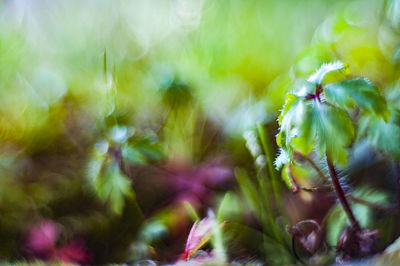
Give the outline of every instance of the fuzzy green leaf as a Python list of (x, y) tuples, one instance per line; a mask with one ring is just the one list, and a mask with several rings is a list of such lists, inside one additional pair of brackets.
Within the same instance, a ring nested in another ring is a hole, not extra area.
[(318, 70), (313, 74), (309, 77), (308, 82), (310, 82), (316, 84), (321, 84), (325, 76), (330, 73), (336, 71), (342, 70), (346, 68), (348, 66), (347, 65), (339, 61), (336, 62), (325, 64), (322, 65), (319, 70)]
[(292, 143), (295, 149), (300, 151), (305, 154), (310, 153), (314, 147), (315, 142), (318, 129), (318, 115), (315, 109), (315, 103), (312, 101), (303, 101), (303, 114), (302, 112), (303, 117), (297, 122), (297, 136), (293, 139)]
[(292, 94), (288, 94), (286, 98), (286, 102), (285, 107), (282, 112), (280, 123), (280, 132), (277, 137), (277, 144), (285, 150), (288, 148), (292, 138), (296, 135), (296, 128), (300, 122), (302, 124), (304, 108), (304, 103), (301, 98), (296, 96)]
[(313, 83), (307, 81), (303, 81), (298, 83), (297, 89), (294, 94), (298, 97), (306, 97), (307, 95), (314, 94), (316, 93), (317, 85)]
[(317, 131), (317, 142), (318, 150), (321, 155), (326, 154), (333, 162), (343, 166), (346, 164), (348, 154), (346, 149), (351, 143), (354, 137), (354, 126), (347, 113), (343, 110), (326, 105), (315, 103), (313, 121), (316, 125)]
[(279, 116), (279, 117), (278, 121), (280, 126), (282, 124), (283, 116), (285, 116), (287, 112), (291, 109), (292, 105), (299, 99), (299, 97), (293, 94), (287, 94), (285, 99), (285, 103), (283, 108)]
[[(354, 127), (347, 113), (343, 110), (315, 101), (311, 101), (303, 99), (293, 104), (291, 109), (287, 111), (282, 120), (281, 126), (281, 130), (278, 136), (279, 143), (284, 151), (290, 155), (293, 149), (298, 150), (306, 155), (313, 149), (315, 144), (317, 144), (317, 149), (321, 155), (327, 154), (332, 161), (341, 165), (346, 165), (347, 153), (346, 147), (350, 145), (354, 135)], [(278, 162), (282, 164), (280, 159)]]
[(283, 166), (290, 162), (290, 157), (286, 151), (282, 149), (279, 150), (279, 155), (277, 157), (274, 162), (274, 164), (277, 170), (278, 170)]
[(379, 117), (383, 118), (387, 121), (390, 115), (390, 113), (387, 107), (384, 97), (380, 95), (378, 88), (367, 80), (365, 79), (352, 79), (354, 80), (349, 80), (337, 82), (329, 84), (324, 87), (324, 94), (328, 102), (339, 107), (344, 108), (352, 109), (354, 105), (358, 106), (361, 110), (367, 113), (373, 113)]

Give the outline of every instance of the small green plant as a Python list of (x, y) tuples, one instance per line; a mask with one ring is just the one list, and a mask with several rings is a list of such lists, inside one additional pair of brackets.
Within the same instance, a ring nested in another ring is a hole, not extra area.
[[(350, 227), (343, 232), (338, 241), (337, 247), (339, 251), (343, 251), (346, 257), (356, 257), (371, 254), (377, 238), (377, 232), (362, 229), (347, 199), (346, 194), (339, 180), (337, 166), (346, 166), (348, 155), (348, 148), (353, 144), (355, 133), (355, 127), (353, 123), (359, 118), (368, 119), (385, 123), (390, 119), (390, 113), (385, 100), (376, 86), (366, 79), (359, 78), (347, 79), (347, 66), (339, 61), (334, 63), (325, 64), (305, 81), (301, 81), (294, 92), (287, 94), (284, 107), (279, 117), (280, 130), (276, 140), (280, 150), (280, 154), (275, 162), (278, 169), (284, 166), (282, 173), (286, 183), (290, 186), (296, 185), (291, 173), (297, 155), (306, 155), (315, 150), (320, 157), (325, 158), (330, 177), (330, 183), (335, 191), (338, 199), (351, 223)], [(326, 82), (332, 79), (336, 82)]]
[(107, 138), (96, 143), (88, 168), (88, 177), (93, 185), (94, 190), (101, 200), (109, 204), (114, 213), (121, 214), (125, 204), (125, 197), (134, 198), (135, 195), (129, 175), (129, 166), (136, 165), (144, 165), (151, 162), (155, 162), (162, 159), (164, 155), (154, 136), (134, 136), (134, 128), (123, 126), (113, 126), (110, 131)]

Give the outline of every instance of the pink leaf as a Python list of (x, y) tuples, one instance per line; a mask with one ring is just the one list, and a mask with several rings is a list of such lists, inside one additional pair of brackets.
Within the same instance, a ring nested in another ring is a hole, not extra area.
[[(209, 241), (213, 233), (214, 227), (215, 229), (216, 221), (213, 215), (209, 215), (205, 218), (200, 221), (201, 222), (196, 221), (193, 225), (188, 236), (186, 244), (184, 253), (182, 254), (180, 259), (188, 259), (197, 251)], [(224, 226), (227, 222), (222, 222), (220, 227)]]

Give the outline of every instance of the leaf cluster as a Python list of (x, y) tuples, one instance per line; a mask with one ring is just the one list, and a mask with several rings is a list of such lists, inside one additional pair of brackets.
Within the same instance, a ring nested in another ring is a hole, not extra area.
[(134, 197), (135, 194), (132, 188), (132, 183), (125, 170), (130, 166), (137, 165), (142, 165), (162, 159), (164, 154), (161, 148), (155, 139), (151, 136), (136, 137), (131, 140), (130, 138), (133, 134), (128, 134), (129, 128), (119, 127), (111, 129), (109, 140), (97, 143), (92, 156), (89, 166), (88, 176), (93, 186), (94, 191), (101, 200), (109, 204), (114, 213), (121, 214), (124, 207), (125, 197)]
[(385, 99), (380, 93), (377, 87), (367, 80), (359, 78), (334, 82), (327, 84), (323, 83), (327, 76), (335, 72), (344, 72), (349, 68), (344, 64), (340, 62), (325, 64), (305, 81), (301, 82), (294, 92), (287, 94), (284, 106), (278, 120), (280, 128), (277, 138), (277, 144), (282, 150), (275, 163), (278, 168), (293, 160), (292, 151), (296, 150), (308, 155), (314, 148), (322, 156), (326, 155), (332, 162), (342, 166), (346, 165), (348, 154), (347, 148), (351, 145), (355, 135), (355, 128), (348, 112), (357, 108), (367, 117), (373, 117), (378, 121), (388, 121), (390, 114)]

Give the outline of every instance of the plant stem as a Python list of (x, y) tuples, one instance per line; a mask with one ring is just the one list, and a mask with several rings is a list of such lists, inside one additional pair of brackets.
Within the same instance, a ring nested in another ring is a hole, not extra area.
[(397, 191), (397, 205), (400, 210), (400, 163), (396, 161), (395, 164), (396, 171)]
[(334, 166), (330, 160), (328, 156), (326, 156), (326, 160), (328, 165), (329, 170), (331, 179), (332, 179), (332, 183), (336, 192), (338, 198), (342, 206), (350, 221), (351, 221), (352, 227), (356, 229), (356, 230), (360, 230), (360, 226), (353, 213), (349, 204), (347, 200), (344, 192), (340, 184), (335, 167)]
[[(397, 215), (400, 211), (398, 207), (394, 206), (386, 206), (375, 203), (355, 196), (347, 192), (346, 197), (355, 203), (361, 204), (376, 210), (379, 211), (389, 212)], [(312, 159), (308, 156), (295, 150), (294, 155), (302, 158), (306, 160), (316, 171), (326, 184), (329, 184), (330, 188), (328, 190), (329, 192), (333, 187), (332, 183), (329, 179)], [(292, 171), (289, 171), (292, 180), (297, 188), (306, 192), (327, 191), (328, 188), (310, 187), (312, 188), (301, 186), (297, 183)], [(399, 164), (398, 172), (398, 176), (399, 184), (398, 182), (399, 194), (399, 202), (398, 206), (400, 206), (400, 166)]]

